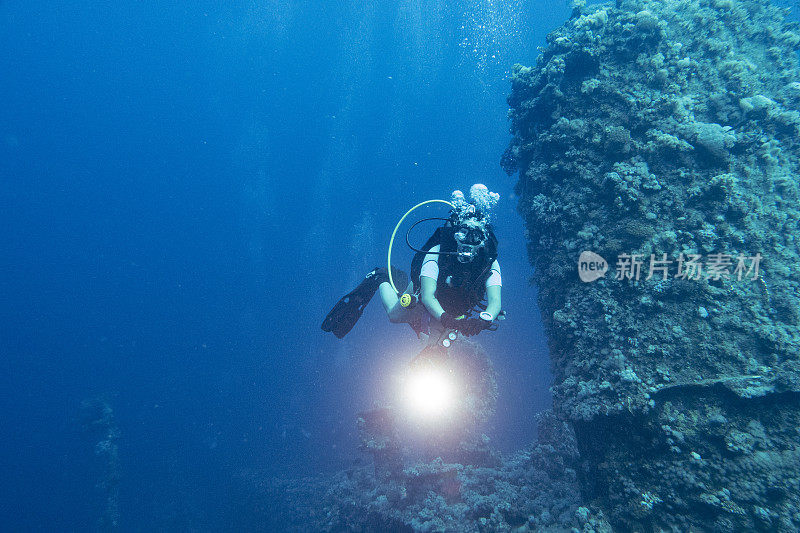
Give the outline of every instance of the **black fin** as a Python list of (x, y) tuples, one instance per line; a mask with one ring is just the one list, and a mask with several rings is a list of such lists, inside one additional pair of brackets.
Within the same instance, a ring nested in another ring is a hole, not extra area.
[(340, 299), (324, 320), (321, 327), (325, 332), (331, 332), (338, 338), (342, 338), (351, 331), (363, 313), (365, 308), (376, 292), (381, 282), (386, 280), (384, 276), (379, 275), (379, 269), (376, 268), (352, 291)]
[[(342, 338), (351, 331), (363, 313), (365, 308), (374, 295), (381, 283), (389, 281), (386, 268), (374, 268), (355, 289), (340, 299), (324, 320), (321, 327), (325, 332), (331, 332), (338, 338)], [(392, 266), (395, 284), (401, 292), (406, 288), (408, 279), (405, 273)], [(402, 288), (398, 282), (403, 283)]]

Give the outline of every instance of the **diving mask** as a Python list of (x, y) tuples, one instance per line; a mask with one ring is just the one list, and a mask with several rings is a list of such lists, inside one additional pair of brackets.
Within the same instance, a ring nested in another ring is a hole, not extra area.
[(486, 237), (483, 229), (477, 226), (463, 226), (458, 228), (454, 235), (457, 247), (458, 258), (459, 262), (465, 263), (470, 262), (478, 255), (480, 248), (484, 246)]

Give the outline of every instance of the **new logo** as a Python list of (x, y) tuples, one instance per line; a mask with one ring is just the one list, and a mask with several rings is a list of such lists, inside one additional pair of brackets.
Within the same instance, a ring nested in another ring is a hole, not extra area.
[(578, 261), (578, 272), (580, 279), (584, 282), (592, 282), (604, 276), (608, 270), (608, 263), (602, 256), (590, 251), (583, 251), (580, 255)]

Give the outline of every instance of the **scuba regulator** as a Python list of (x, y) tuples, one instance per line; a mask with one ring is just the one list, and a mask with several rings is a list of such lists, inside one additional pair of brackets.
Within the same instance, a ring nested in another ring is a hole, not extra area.
[(418, 296), (407, 293), (403, 293), (400, 298), (400, 305), (404, 308), (413, 308), (418, 301)]

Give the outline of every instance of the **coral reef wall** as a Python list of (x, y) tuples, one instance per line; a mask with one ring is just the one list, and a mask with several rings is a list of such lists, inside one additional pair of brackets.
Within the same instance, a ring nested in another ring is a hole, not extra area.
[[(781, 10), (762, 0), (621, 0), (611, 4), (576, 7), (571, 20), (551, 34), (534, 67), (515, 66), (509, 98), (512, 140), (502, 160), (506, 172), (519, 172), (519, 209), (526, 221), (530, 256), (551, 348), (555, 410), (574, 425), (581, 454), (583, 494), (601, 507), (614, 526), (627, 530), (690, 529), (725, 531), (752, 529), (795, 531), (800, 529), (800, 251), (798, 247), (800, 139), (800, 77), (797, 55), (800, 33)], [(595, 282), (582, 282), (578, 274), (578, 258), (583, 251), (592, 251), (608, 261), (609, 271)]]

